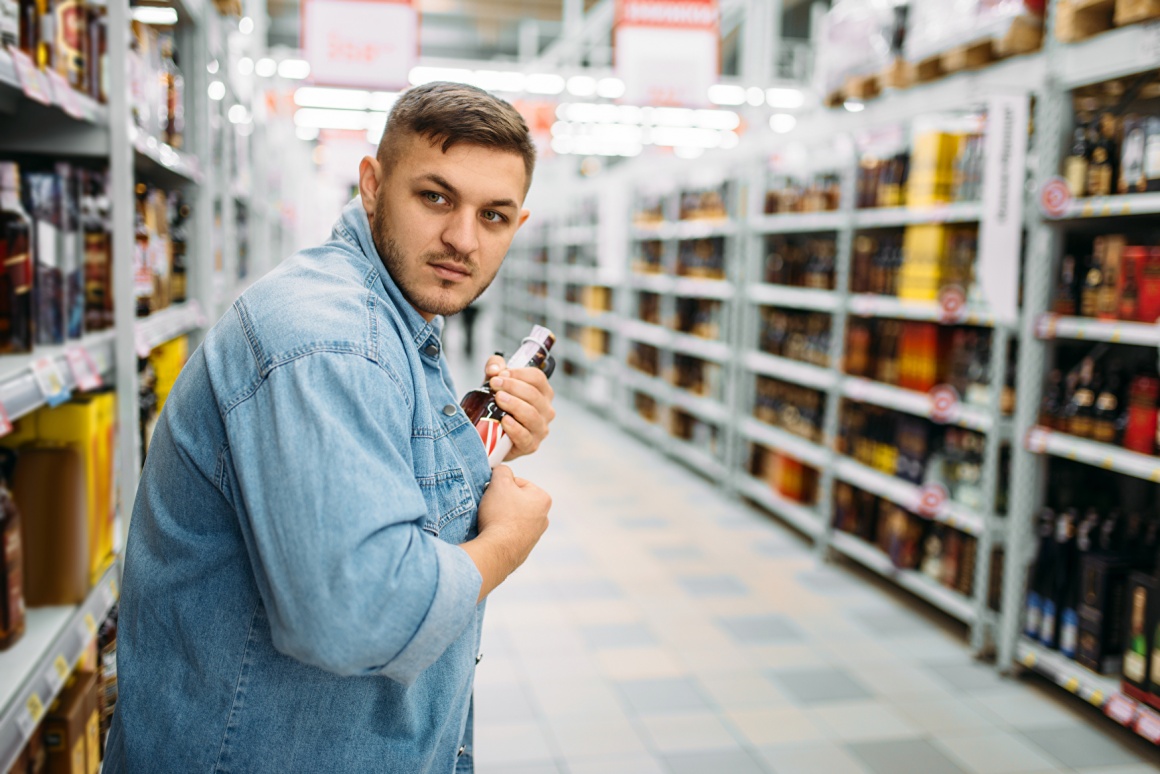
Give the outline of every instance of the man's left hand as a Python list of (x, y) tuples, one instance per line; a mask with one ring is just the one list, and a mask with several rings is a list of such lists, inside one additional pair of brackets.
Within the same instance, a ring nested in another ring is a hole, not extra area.
[(486, 370), (490, 385), (496, 396), (497, 404), (506, 414), (501, 423), (504, 430), (512, 439), (513, 448), (504, 461), (510, 461), (536, 451), (549, 434), (549, 425), (556, 413), (552, 405), (554, 392), (546, 375), (536, 368), (509, 369), (501, 356), (495, 355), (488, 359)]

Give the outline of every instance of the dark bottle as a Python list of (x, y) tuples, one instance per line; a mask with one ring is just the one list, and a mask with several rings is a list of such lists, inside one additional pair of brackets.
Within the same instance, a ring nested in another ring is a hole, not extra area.
[(85, 25), (86, 17), (85, 8), (79, 0), (53, 0), (50, 4), (52, 17), (53, 39), (52, 66), (74, 89), (83, 90), (85, 86), (85, 50), (87, 46)]
[(31, 351), (35, 336), (33, 293), (33, 258), (31, 250), (31, 222), (21, 203), (20, 178), (19, 168), (15, 163), (3, 162), (0, 166), (0, 259), (3, 271), (0, 275), (0, 353), (26, 353)]
[(1093, 415), (1092, 438), (1098, 442), (1112, 444), (1116, 442), (1117, 436), (1117, 423), (1122, 413), (1120, 407), (1122, 392), (1122, 382), (1121, 369), (1119, 363), (1113, 363), (1109, 365), (1104, 383), (1096, 398)]
[(1080, 290), (1080, 303), (1079, 312), (1082, 317), (1097, 317), (1100, 292), (1103, 282), (1103, 274), (1100, 256), (1094, 255), (1089, 257), (1089, 261)]
[(41, 27), (38, 13), (37, 0), (19, 0), (19, 49), (35, 61)]
[(86, 69), (86, 90), (89, 96), (102, 104), (108, 101), (109, 88), (108, 81), (109, 76), (108, 63), (108, 40), (109, 30), (108, 23), (107, 0), (90, 0), (87, 6), (88, 21), (86, 49), (87, 64)]
[(111, 236), (109, 228), (109, 204), (103, 174), (89, 172), (85, 174), (82, 186), (81, 215), (84, 238), (85, 314), (85, 330), (95, 331), (113, 327), (113, 310)]
[(1079, 368), (1077, 385), (1066, 411), (1067, 419), (1067, 433), (1083, 438), (1089, 438), (1093, 436), (1095, 401), (1099, 387), (1096, 380), (1094, 361), (1091, 357), (1085, 357)]
[(1039, 425), (1052, 429), (1058, 429), (1058, 419), (1062, 409), (1060, 405), (1063, 378), (1060, 369), (1053, 369), (1049, 375), (1047, 384), (1044, 389), (1039, 418)]
[[(488, 455), (488, 460), (491, 467), (501, 464), (511, 449), (513, 443), (500, 424), (506, 414), (495, 401), (495, 395), (487, 380), (479, 387), (468, 393), (461, 402), (461, 406), (478, 432)], [(545, 327), (536, 325), (507, 363), (509, 369), (532, 367), (540, 369), (550, 377), (556, 363), (549, 352), (555, 341), (555, 335)]]
[(153, 273), (150, 260), (150, 246), (151, 236), (149, 231), (146, 213), (148, 190), (145, 184), (139, 183), (136, 188), (135, 240), (133, 269), (134, 275), (134, 290), (136, 302), (136, 313), (138, 317), (148, 316), (152, 310), (153, 280)]
[(1075, 547), (1067, 569), (1060, 613), (1060, 628), (1059, 645), (1061, 654), (1074, 660), (1077, 650), (1079, 631), (1079, 617), (1078, 612), (1081, 585), (1080, 568), (1084, 555), (1092, 550), (1093, 533), (1099, 528), (1100, 516), (1094, 508), (1088, 510), (1083, 521), (1076, 531)]
[(20, 639), (25, 630), (25, 603), (23, 585), (24, 578), (21, 517), (7, 484), (15, 464), (14, 452), (3, 450), (0, 454), (0, 467), (2, 474), (0, 481), (0, 652), (8, 649)]
[(1119, 154), (1115, 139), (1117, 126), (1115, 117), (1110, 113), (1104, 112), (1099, 119), (1097, 134), (1092, 147), (1087, 178), (1087, 195), (1092, 196), (1107, 196), (1113, 192), (1117, 176), (1116, 169)]
[(1065, 603), (1065, 595), (1068, 590), (1068, 577), (1071, 573), (1075, 548), (1074, 537), (1077, 514), (1074, 508), (1070, 508), (1060, 514), (1056, 522), (1055, 534), (1052, 548), (1053, 556), (1051, 576), (1048, 582), (1048, 593), (1043, 602), (1043, 615), (1039, 637), (1040, 641), (1047, 647), (1055, 649), (1059, 642), (1060, 617)]
[(181, 303), (187, 301), (187, 275), (188, 219), (190, 215), (190, 207), (181, 201), (180, 194), (176, 194), (177, 200), (177, 205), (174, 209), (175, 215), (170, 227), (170, 233), (172, 256), (172, 272), (170, 282), (171, 303)]
[(1076, 260), (1072, 255), (1067, 255), (1062, 259), (1059, 281), (1055, 294), (1054, 307), (1054, 312), (1061, 315), (1073, 316), (1077, 313), (1076, 282)]
[(1081, 121), (1074, 129), (1072, 143), (1067, 157), (1064, 164), (1064, 175), (1070, 192), (1073, 197), (1082, 197), (1086, 195), (1088, 182), (1088, 171), (1091, 155), (1091, 147), (1089, 139), (1089, 130), (1086, 124)]

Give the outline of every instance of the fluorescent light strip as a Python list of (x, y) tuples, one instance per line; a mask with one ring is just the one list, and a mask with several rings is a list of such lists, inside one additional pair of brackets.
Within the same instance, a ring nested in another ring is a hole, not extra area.
[(134, 6), (132, 10), (132, 19), (142, 24), (158, 26), (171, 26), (176, 25), (179, 19), (178, 11), (173, 7), (150, 6)]
[(285, 59), (278, 66), (278, 74), (283, 78), (290, 80), (302, 80), (310, 76), (310, 66), (308, 61), (300, 59)]

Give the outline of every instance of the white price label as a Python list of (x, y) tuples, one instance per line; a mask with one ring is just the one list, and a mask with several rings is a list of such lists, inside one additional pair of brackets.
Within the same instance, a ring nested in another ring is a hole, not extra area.
[(146, 333), (143, 329), (139, 328), (135, 332), (135, 349), (138, 357), (143, 359), (148, 358), (152, 351), (152, 346)]
[(34, 733), (45, 712), (45, 707), (38, 693), (33, 693), (28, 699), (23, 709), (17, 714), (17, 725), (23, 741), (27, 741)]
[(933, 518), (939, 516), (949, 497), (949, 493), (946, 487), (938, 482), (929, 482), (921, 487), (919, 491), (919, 497), (916, 510), (921, 515)]
[(6, 409), (1, 402), (0, 404), (0, 437), (6, 436), (12, 432), (13, 426)]
[(1136, 729), (1137, 733), (1155, 744), (1160, 744), (1160, 717), (1154, 712), (1147, 709), (1141, 708), (1136, 723)]
[(874, 296), (864, 295), (854, 295), (850, 300), (849, 308), (851, 313), (857, 316), (870, 316), (874, 314), (876, 306), (876, 302)]
[(1037, 318), (1035, 326), (1037, 338), (1044, 340), (1054, 339), (1056, 333), (1058, 316), (1053, 313), (1046, 313), (1041, 315)]
[(944, 384), (935, 386), (929, 393), (930, 403), (930, 417), (935, 423), (946, 424), (954, 421), (959, 417), (960, 403), (958, 392), (953, 386)]
[(22, 90), (28, 98), (45, 105), (52, 105), (52, 97), (48, 80), (28, 55), (16, 48), (9, 48)]
[(99, 371), (90, 353), (82, 347), (70, 347), (66, 354), (66, 359), (71, 370), (78, 389), (83, 392), (99, 389), (103, 384)]
[(59, 105), (66, 114), (76, 119), (84, 119), (84, 114), (77, 93), (63, 76), (53, 70), (48, 70), (46, 74), (54, 96), (55, 103)]
[(69, 675), (70, 669), (67, 661), (63, 655), (58, 655), (46, 675), (52, 694), (58, 693), (63, 686)]
[(1112, 719), (1124, 726), (1130, 726), (1135, 717), (1136, 711), (1136, 704), (1117, 694), (1111, 698), (1106, 705), (1105, 712)]
[(31, 369), (41, 391), (48, 405), (54, 407), (62, 404), (68, 400), (71, 396), (54, 358), (50, 357), (38, 358), (32, 363)]
[(1050, 431), (1041, 427), (1034, 427), (1029, 430), (1026, 439), (1026, 447), (1028, 451), (1038, 454), (1042, 454), (1046, 452)]

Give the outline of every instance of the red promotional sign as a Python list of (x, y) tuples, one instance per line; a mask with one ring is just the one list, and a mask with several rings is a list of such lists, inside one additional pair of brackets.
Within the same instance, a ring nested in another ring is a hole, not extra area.
[(918, 511), (921, 515), (931, 518), (938, 517), (949, 497), (946, 487), (937, 482), (930, 482), (923, 485), (919, 491)]
[(959, 405), (959, 396), (957, 391), (953, 386), (942, 384), (932, 388), (929, 395), (931, 403), (930, 416), (933, 421), (942, 424), (948, 423), (957, 418)]
[(631, 26), (660, 27), (678, 29), (692, 29), (717, 31), (720, 17), (718, 5), (718, 0), (618, 0), (616, 10), (616, 27)]
[(962, 321), (966, 315), (966, 295), (962, 287), (957, 285), (943, 287), (939, 294), (940, 318), (944, 324), (954, 324)]
[(717, 82), (720, 68), (719, 0), (617, 0), (614, 36), (616, 71), (627, 87), (624, 101), (644, 105), (680, 105), (696, 107), (708, 104), (708, 89)]
[(1046, 181), (1043, 185), (1040, 192), (1040, 209), (1045, 217), (1053, 219), (1061, 218), (1068, 213), (1072, 200), (1072, 195), (1065, 178), (1055, 176)]
[(303, 0), (301, 6), (301, 45), (311, 69), (311, 81), (318, 84), (377, 90), (404, 89), (409, 85), (408, 74), (419, 58), (419, 14), (414, 0)]

